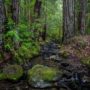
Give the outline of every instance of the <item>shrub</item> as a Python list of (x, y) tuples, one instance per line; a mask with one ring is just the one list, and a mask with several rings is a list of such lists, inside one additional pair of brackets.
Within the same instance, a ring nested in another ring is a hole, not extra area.
[(15, 62), (20, 64), (25, 63), (25, 59), (26, 61), (31, 59), (33, 57), (39, 54), (39, 52), (40, 48), (38, 43), (36, 41), (32, 40), (32, 32), (29, 30), (28, 25), (24, 24), (20, 24), (16, 27), (10, 28), (9, 31), (7, 31), (4, 35), (4, 47), (6, 52), (10, 52), (12, 54), (12, 58)]

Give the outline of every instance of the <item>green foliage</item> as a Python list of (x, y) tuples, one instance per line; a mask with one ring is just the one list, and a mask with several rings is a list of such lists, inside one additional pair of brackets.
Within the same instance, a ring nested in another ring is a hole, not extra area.
[(60, 0), (50, 1), (52, 0), (46, 0), (48, 1), (43, 1), (42, 9), (43, 7), (42, 16), (42, 21), (45, 25), (46, 22), (47, 26), (47, 35), (48, 39), (54, 40), (52, 39), (57, 40), (59, 39), (59, 41), (62, 36), (62, 1)]
[(11, 30), (15, 28), (15, 24), (11, 18), (12, 17), (8, 17), (7, 20), (7, 22), (5, 26), (6, 26), (6, 31), (7, 31)]
[(28, 74), (29, 82), (32, 81), (36, 80), (37, 81), (38, 80), (51, 81), (53, 80), (58, 76), (59, 72), (57, 69), (51, 68), (41, 65), (35, 65), (33, 68), (28, 71)]
[(60, 38), (62, 38), (62, 31), (59, 31), (58, 29), (56, 30), (52, 30), (51, 32), (49, 31), (48, 35), (50, 39), (55, 41), (57, 41), (55, 40), (60, 41)]
[(6, 66), (3, 70), (3, 75), (5, 75), (6, 79), (14, 80), (15, 81), (21, 78), (23, 74), (23, 70), (21, 66), (17, 65), (10, 65)]
[(19, 37), (16, 30), (11, 30), (13, 31), (9, 31), (6, 35), (6, 38), (8, 38), (8, 37), (12, 39), (14, 39), (15, 38), (17, 42), (19, 39)]
[(23, 45), (14, 53), (14, 55), (13, 59), (17, 61), (19, 63), (23, 63), (25, 61), (23, 60), (27, 60), (31, 58), (32, 58), (32, 56), (31, 52), (28, 47), (27, 47)]
[[(39, 52), (40, 48), (38, 42), (33, 41), (32, 39), (32, 35), (33, 35), (30, 31), (28, 26), (25, 24), (19, 24), (17, 28), (12, 29), (7, 32), (4, 37), (5, 41), (5, 45), (4, 46), (6, 51), (10, 51), (12, 53), (13, 57), (12, 56), (13, 60), (14, 60), (18, 62), (19, 63), (23, 63), (23, 61), (31, 59), (32, 57), (39, 54)], [(18, 48), (17, 46), (18, 44)]]
[(4, 0), (5, 4), (7, 5), (11, 5), (11, 0)]
[(19, 63), (21, 63), (25, 62), (25, 59), (26, 61), (39, 54), (40, 49), (39, 44), (36, 44), (36, 42), (34, 46), (32, 43), (33, 42), (30, 43), (31, 42), (28, 43), (23, 43), (19, 48), (19, 49), (13, 52), (13, 59)]
[(28, 39), (29, 40), (32, 34), (30, 30), (29, 29), (28, 25), (24, 24), (19, 24), (18, 27), (18, 31), (19, 35), (22, 40), (24, 39), (27, 40)]
[[(29, 1), (21, 0), (20, 1), (20, 16), (19, 21), (20, 21), (18, 25), (15, 25), (14, 21), (12, 19), (11, 6), (12, 0), (5, 0), (5, 5), (7, 9), (6, 15), (7, 17), (6, 32), (5, 30), (4, 41), (5, 41), (4, 44), (5, 51), (9, 51), (12, 55), (13, 60), (14, 60), (21, 63), (22, 61), (22, 64), (25, 60), (29, 60), (33, 57), (39, 54), (40, 48), (39, 42), (37, 41), (40, 35), (40, 32), (42, 32), (45, 30), (43, 29), (45, 24), (47, 24), (47, 37), (50, 39), (59, 39), (61, 36), (61, 31), (60, 27), (61, 25), (62, 19), (59, 19), (62, 17), (62, 13), (60, 13), (62, 10), (62, 4), (60, 0), (53, 1), (49, 0), (45, 1), (46, 0), (41, 0), (42, 4), (41, 10), (41, 14), (40, 17), (37, 17), (36, 12), (35, 14), (34, 9), (36, 1), (36, 0)], [(60, 6), (59, 4), (60, 2)], [(59, 16), (60, 14), (60, 18)], [(46, 17), (47, 15), (47, 19)], [(59, 32), (60, 30), (60, 34)], [(28, 20), (29, 19), (31, 20)]]
[(13, 49), (14, 49), (16, 42), (17, 44), (20, 40), (20, 38), (16, 30), (11, 30), (13, 31), (9, 31), (6, 33), (4, 39), (5, 37), (5, 47), (4, 45), (6, 52), (7, 50), (10, 51)]

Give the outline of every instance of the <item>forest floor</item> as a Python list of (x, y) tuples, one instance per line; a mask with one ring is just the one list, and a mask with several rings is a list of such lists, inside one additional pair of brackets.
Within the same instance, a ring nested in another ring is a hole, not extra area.
[[(15, 83), (13, 83), (9, 81), (0, 81), (0, 90), (89, 90), (90, 88), (90, 69), (89, 71), (90, 67), (90, 36), (83, 36), (85, 37), (79, 36), (81, 37), (76, 37), (70, 40), (70, 42), (66, 45), (60, 45), (58, 44), (59, 49), (58, 50), (56, 54), (49, 54), (51, 55), (47, 58), (49, 59), (44, 59), (46, 58), (42, 56), (44, 55), (42, 55), (33, 59), (31, 63), (32, 63), (32, 67), (33, 66), (37, 64), (41, 64), (46, 65), (50, 67), (54, 67), (60, 69), (64, 70), (63, 71), (62, 80), (64, 80), (66, 85), (69, 86), (65, 89), (64, 87), (64, 89), (60, 89), (60, 87), (58, 88), (56, 88), (61, 85), (60, 84), (61, 80), (58, 80), (57, 84), (57, 87), (51, 87), (52, 88), (43, 89), (39, 89), (41, 88), (37, 89), (33, 88), (27, 84), (27, 83), (26, 79), (20, 80), (19, 82)], [(71, 81), (71, 83), (69, 82), (68, 84), (68, 80), (71, 80), (72, 82), (72, 78), (74, 79), (73, 84)], [(50, 49), (52, 49), (51, 47)], [(58, 57), (57, 55), (58, 53)], [(46, 54), (47, 56), (47, 53)]]

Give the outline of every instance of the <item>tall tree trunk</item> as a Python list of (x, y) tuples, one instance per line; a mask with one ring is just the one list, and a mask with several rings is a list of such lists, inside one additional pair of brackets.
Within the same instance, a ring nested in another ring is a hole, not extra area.
[(4, 28), (5, 16), (5, 11), (4, 4), (3, 0), (0, 0), (0, 52), (2, 50), (3, 42), (3, 36)]
[(39, 0), (36, 0), (36, 2), (34, 8), (34, 13), (35, 13), (37, 18), (39, 18), (41, 14), (41, 3), (43, 3)]
[[(40, 23), (39, 18), (40, 20), (41, 12), (41, 7), (42, 1), (38, 0), (36, 0), (34, 8), (34, 12), (35, 16), (34, 18), (34, 22), (39, 23)], [(39, 33), (38, 28), (35, 28), (34, 32), (36, 36), (35, 39), (37, 38), (38, 41), (39, 39)], [(38, 33), (38, 34), (37, 35), (37, 33)]]
[(46, 39), (46, 34), (47, 26), (48, 25), (44, 24), (42, 35), (42, 40), (45, 41)]
[(45, 14), (44, 12), (45, 15), (44, 16), (45, 20), (42, 33), (42, 40), (45, 41), (46, 40), (47, 32), (47, 0), (45, 1), (44, 2), (46, 8), (45, 9)]
[(74, 0), (63, 0), (63, 42), (66, 42), (75, 35), (75, 17), (74, 13), (75, 15), (75, 9), (74, 11), (75, 7), (74, 5), (75, 5), (74, 1), (75, 2)]
[(18, 25), (19, 19), (19, 0), (12, 0), (12, 18), (16, 25), (17, 23)]
[(79, 24), (78, 28), (81, 35), (84, 35), (85, 34), (86, 24), (86, 10), (87, 4), (87, 0), (79, 0), (80, 6), (79, 19), (78, 17), (79, 22), (78, 20), (79, 23), (78, 26)]
[[(12, 15), (12, 20), (14, 21), (15, 25), (18, 25), (19, 21), (19, 0), (12, 0), (12, 9), (11, 7), (12, 13), (11, 11)], [(19, 42), (15, 41), (14, 40), (15, 45), (15, 49), (18, 49), (19, 46)], [(18, 32), (17, 33), (18, 35)]]

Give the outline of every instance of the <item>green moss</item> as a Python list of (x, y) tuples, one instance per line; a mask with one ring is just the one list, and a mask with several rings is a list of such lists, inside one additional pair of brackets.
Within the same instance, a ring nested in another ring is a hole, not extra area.
[(29, 82), (32, 81), (40, 81), (38, 80), (50, 81), (55, 80), (59, 73), (60, 72), (56, 69), (48, 67), (41, 65), (35, 65), (33, 68), (28, 71)]
[(71, 54), (69, 52), (65, 51), (61, 51), (60, 54), (63, 58), (69, 58), (67, 57)]
[(82, 59), (81, 62), (87, 66), (89, 66), (90, 68), (90, 57), (86, 57)]
[(14, 80), (15, 81), (19, 79), (20, 79), (23, 74), (23, 70), (21, 66), (17, 65), (9, 65), (3, 69), (3, 73), (7, 79)]
[(57, 74), (57, 70), (53, 68), (47, 68), (43, 73), (43, 79), (49, 81), (54, 80), (56, 78)]
[(0, 80), (2, 80), (6, 79), (5, 75), (2, 73), (0, 73)]

